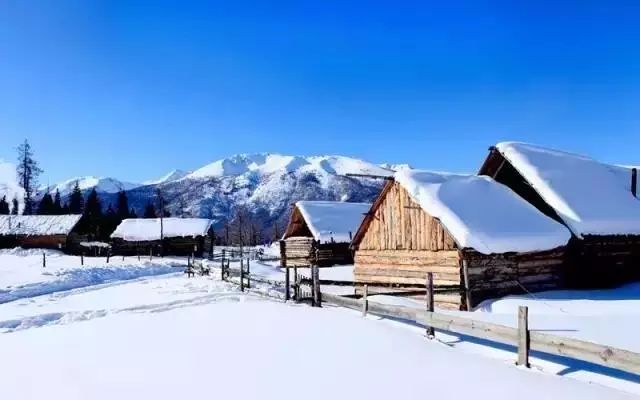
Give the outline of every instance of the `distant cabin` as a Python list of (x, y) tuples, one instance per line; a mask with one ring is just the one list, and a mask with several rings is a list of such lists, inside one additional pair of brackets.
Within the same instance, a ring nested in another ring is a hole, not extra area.
[(14, 247), (33, 248), (42, 248), (68, 250), (74, 246), (78, 240), (77, 227), (81, 219), (82, 215), (0, 215), (0, 248), (10, 248)]
[(490, 148), (489, 154), (478, 174), (489, 176), (509, 187), (524, 199), (550, 217), (564, 224), (572, 233), (574, 238), (570, 247), (572, 253), (570, 280), (573, 285), (597, 287), (640, 279), (640, 203), (632, 191), (637, 183), (631, 168), (605, 164), (585, 156), (522, 143), (504, 142)]
[(113, 252), (117, 254), (128, 255), (147, 255), (151, 253), (158, 255), (178, 255), (182, 256), (193, 255), (197, 257), (206, 257), (212, 252), (214, 234), (212, 226), (213, 220), (198, 218), (153, 218), (151, 219), (124, 219), (111, 235)]
[(436, 304), (441, 307), (468, 310), (486, 299), (509, 294), (559, 288), (563, 286), (565, 249), (571, 235), (565, 227), (549, 218), (523, 200), (508, 188), (487, 177), (438, 173), (418, 170), (404, 170), (396, 173), (394, 179), (387, 182), (353, 239), (355, 254), (354, 274), (356, 282), (370, 284), (369, 291), (388, 292), (424, 290), (427, 273), (432, 271), (436, 287), (447, 288), (450, 292), (435, 294)]
[(353, 259), (350, 247), (351, 240), (371, 206), (369, 203), (361, 203), (322, 201), (298, 201), (293, 207), (286, 231), (280, 243), (282, 266), (308, 266), (312, 264), (323, 266), (346, 264), (351, 264)]

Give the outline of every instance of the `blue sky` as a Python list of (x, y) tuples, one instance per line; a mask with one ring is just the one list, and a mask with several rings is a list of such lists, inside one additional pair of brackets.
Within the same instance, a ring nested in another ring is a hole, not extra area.
[(40, 181), (52, 182), (78, 175), (101, 175), (136, 181), (157, 177), (174, 168), (193, 169), (222, 157), (241, 152), (279, 152), (287, 154), (344, 154), (376, 162), (409, 163), (417, 167), (457, 171), (476, 171), (491, 144), (501, 140), (522, 140), (584, 153), (617, 163), (640, 164), (640, 2), (556, 1), (552, 2), (482, 1), (459, 2), (239, 1), (230, 2), (148, 1), (6, 1), (0, 2), (0, 158), (14, 160), (14, 147), (25, 137), (31, 141), (45, 173)]

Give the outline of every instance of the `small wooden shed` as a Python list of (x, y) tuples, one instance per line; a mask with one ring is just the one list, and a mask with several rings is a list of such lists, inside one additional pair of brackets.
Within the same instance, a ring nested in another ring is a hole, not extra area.
[(0, 215), (0, 248), (9, 248), (19, 246), (25, 248), (44, 248), (66, 250), (73, 246), (74, 239), (77, 235), (76, 228), (82, 217), (81, 215)]
[(214, 234), (212, 226), (213, 221), (209, 219), (197, 218), (152, 218), (150, 219), (124, 219), (111, 235), (113, 252), (117, 254), (128, 255), (147, 254), (152, 253), (158, 255), (171, 255), (205, 257), (212, 252)]
[(548, 216), (565, 225), (573, 234), (570, 249), (571, 258), (570, 262), (569, 281), (572, 286), (602, 287), (634, 280), (640, 279), (640, 203), (636, 197), (637, 173), (631, 168), (602, 163), (589, 157), (529, 144), (513, 142), (504, 142), (492, 147), (478, 174), (489, 176), (507, 186)]
[(312, 264), (327, 266), (353, 263), (353, 257), (350, 248), (351, 240), (371, 206), (369, 203), (335, 202), (331, 201), (298, 201), (293, 207), (285, 234), (280, 242), (281, 260), (283, 266), (308, 266)]
[(448, 287), (451, 292), (436, 294), (435, 299), (438, 306), (465, 310), (470, 309), (483, 300), (507, 294), (558, 288), (563, 286), (565, 247), (570, 238), (569, 232), (560, 224), (547, 217), (507, 188), (488, 177), (448, 174), (415, 170), (397, 172), (393, 180), (388, 180), (354, 238), (352, 246), (355, 251), (354, 275), (356, 282), (370, 284), (370, 291), (382, 293), (424, 289), (427, 272), (433, 272), (435, 287)]

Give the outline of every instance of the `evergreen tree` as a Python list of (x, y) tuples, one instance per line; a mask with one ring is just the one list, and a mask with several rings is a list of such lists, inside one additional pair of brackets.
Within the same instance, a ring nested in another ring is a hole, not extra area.
[(24, 207), (23, 214), (28, 215), (33, 214), (34, 209), (33, 198), (37, 185), (37, 178), (43, 171), (38, 166), (38, 164), (33, 157), (33, 152), (30, 145), (26, 139), (17, 149), (18, 153), (18, 164), (16, 170), (20, 185), (24, 190)]
[(145, 207), (143, 217), (146, 218), (157, 218), (156, 211), (154, 206), (153, 203), (149, 202)]
[(66, 215), (71, 214), (70, 209), (68, 203), (66, 203), (62, 206), (61, 210), (61, 214), (63, 215)]
[(61, 202), (61, 198), (60, 194), (59, 189), (56, 189), (56, 192), (54, 197), (53, 206), (53, 213), (57, 215), (64, 214), (63, 212), (63, 208)]
[(102, 206), (98, 196), (97, 192), (94, 187), (87, 198), (84, 209), (83, 218), (85, 222), (86, 232), (95, 235), (96, 238), (101, 238), (101, 233), (106, 231), (103, 226), (104, 222), (102, 212)]
[(84, 209), (84, 199), (81, 190), (80, 190), (78, 181), (77, 180), (70, 196), (68, 206), (70, 214), (82, 214)]
[(6, 215), (10, 213), (10, 208), (9, 204), (6, 199), (6, 195), (4, 195), (0, 201), (0, 215)]
[(117, 210), (116, 214), (120, 221), (127, 218), (131, 217), (131, 213), (129, 210), (128, 199), (125, 191), (121, 190), (118, 194), (117, 201)]
[(138, 218), (137, 214), (134, 208), (131, 208), (129, 214), (129, 218)]
[(54, 202), (52, 197), (48, 191), (43, 195), (38, 208), (38, 214), (45, 215), (53, 215), (54, 213)]
[(15, 196), (14, 199), (12, 201), (12, 205), (11, 214), (14, 215), (18, 215), (19, 211), (19, 205), (18, 200)]

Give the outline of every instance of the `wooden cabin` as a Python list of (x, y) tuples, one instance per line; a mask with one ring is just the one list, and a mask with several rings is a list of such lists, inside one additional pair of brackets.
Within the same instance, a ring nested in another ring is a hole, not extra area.
[(57, 249), (66, 251), (73, 247), (75, 242), (74, 238), (78, 236), (77, 231), (77, 226), (81, 219), (82, 215), (0, 215), (0, 248), (11, 248), (15, 247), (32, 248), (40, 248)]
[(637, 177), (635, 169), (606, 164), (585, 156), (522, 143), (504, 142), (492, 147), (478, 174), (489, 176), (507, 186), (546, 215), (565, 225), (574, 234), (569, 249), (571, 256), (568, 278), (571, 286), (586, 287), (603, 287), (640, 279), (640, 203), (636, 197)]
[(306, 266), (313, 265), (325, 266), (352, 264), (353, 258), (350, 246), (351, 240), (372, 204), (366, 203), (334, 202), (330, 201), (298, 201), (293, 207), (285, 234), (280, 242), (281, 262), (283, 266)]
[(393, 180), (388, 180), (356, 234), (352, 244), (355, 254), (354, 274), (356, 282), (369, 284), (369, 291), (380, 293), (407, 292), (424, 293), (427, 273), (432, 271), (436, 288), (447, 289), (447, 293), (436, 292), (435, 301), (439, 307), (467, 310), (490, 298), (526, 291), (538, 291), (563, 287), (565, 250), (570, 234), (565, 227), (549, 218), (521, 199), (508, 188), (487, 177), (447, 174), (413, 170), (398, 171)]
[(113, 252), (117, 254), (128, 255), (147, 255), (151, 253), (155, 255), (166, 255), (206, 257), (212, 252), (214, 240), (213, 221), (208, 219), (196, 218), (153, 218), (149, 219), (124, 219), (111, 235)]

